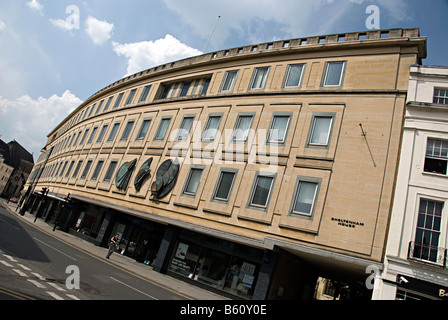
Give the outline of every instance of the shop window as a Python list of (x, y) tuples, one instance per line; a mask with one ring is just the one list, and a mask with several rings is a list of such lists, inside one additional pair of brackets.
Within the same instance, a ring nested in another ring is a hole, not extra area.
[(284, 143), (286, 139), (286, 136), (290, 120), (290, 116), (288, 115), (274, 115), (269, 130), (268, 137), (267, 141), (270, 143)]
[(162, 140), (164, 139), (168, 129), (171, 119), (172, 118), (163, 118), (160, 123), (154, 139), (157, 140)]
[(446, 175), (447, 174), (448, 154), (448, 141), (445, 141), (433, 139), (428, 139), (427, 142), (425, 158), (424, 171), (434, 173)]
[(232, 135), (233, 139), (233, 141), (238, 142), (245, 142), (247, 139), (249, 134), (253, 119), (253, 115), (239, 115), (237, 119), (235, 127)]
[(187, 181), (184, 187), (183, 194), (186, 195), (195, 196), (198, 188), (201, 181), (203, 170), (202, 168), (191, 168), (190, 171)]
[(233, 185), (236, 174), (235, 172), (221, 171), (213, 197), (213, 199), (221, 201), (228, 201)]
[(231, 71), (227, 71), (224, 76), (220, 91), (233, 91), (236, 81), (238, 73), (238, 70), (235, 70)]
[(257, 175), (252, 191), (250, 198), (249, 205), (255, 207), (266, 208), (269, 201), (270, 196), (274, 178), (273, 176), (269, 176)]
[(293, 65), (288, 65), (288, 67), (285, 75), (284, 86), (285, 88), (294, 87), (299, 87), (301, 84), (303, 72), (305, 68), (305, 64), (297, 64)]
[(136, 140), (144, 140), (148, 131), (149, 127), (151, 123), (151, 119), (144, 119), (137, 135)]
[(266, 83), (270, 67), (258, 67), (260, 68), (255, 68), (249, 89), (261, 89), (265, 88)]
[(329, 86), (341, 86), (342, 84), (345, 66), (345, 62), (327, 62), (325, 68), (322, 84), (322, 85), (326, 87)]
[(205, 127), (202, 136), (202, 140), (205, 141), (212, 141), (215, 139), (220, 123), (222, 117), (219, 115), (212, 115), (210, 116), (209, 116)]
[(331, 131), (333, 120), (333, 116), (314, 116), (312, 122), (310, 130), (308, 145), (311, 146), (325, 147), (328, 146)]

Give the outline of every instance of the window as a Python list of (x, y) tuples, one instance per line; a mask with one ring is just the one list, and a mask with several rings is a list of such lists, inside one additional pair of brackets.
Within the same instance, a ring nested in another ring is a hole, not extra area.
[(103, 111), (104, 112), (106, 112), (109, 108), (113, 98), (113, 96), (111, 96), (108, 100)]
[(260, 68), (255, 68), (254, 72), (249, 89), (261, 89), (265, 88), (267, 78), (269, 71), (270, 67), (258, 67)]
[(113, 109), (114, 109), (118, 108), (122, 100), (124, 94), (123, 92), (119, 94), (114, 104)]
[(221, 171), (213, 197), (213, 199), (223, 201), (228, 201), (236, 174), (237, 173), (233, 172)]
[(434, 262), (438, 261), (439, 242), (441, 222), (441, 217), (443, 206), (442, 202), (433, 201), (425, 199), (420, 199), (418, 216), (413, 257)]
[(110, 182), (112, 178), (118, 163), (118, 161), (116, 160), (112, 160), (108, 168), (104, 178), (103, 181), (104, 182)]
[(59, 176), (62, 177), (68, 163), (68, 161), (65, 161), (65, 162)]
[(284, 82), (284, 86), (285, 88), (292, 87), (299, 87), (301, 84), (302, 77), (305, 66), (304, 64), (297, 64), (293, 65), (289, 65), (287, 69)]
[(132, 89), (129, 94), (126, 101), (125, 105), (130, 105), (132, 102), (134, 98), (136, 91), (136, 89)]
[(161, 121), (158, 129), (154, 139), (157, 140), (162, 140), (164, 139), (168, 129), (171, 119), (172, 118), (163, 118)]
[(146, 85), (148, 86), (145, 86), (140, 97), (138, 102), (145, 102), (147, 98), (151, 88), (151, 85)]
[(201, 95), (206, 94), (209, 87), (209, 85), (211, 80), (210, 78), (207, 78), (203, 79), (201, 92), (200, 93)]
[(87, 143), (89, 144), (92, 143), (94, 137), (98, 128), (99, 127), (94, 127), (90, 136)]
[(96, 106), (96, 104), (94, 104), (91, 109), (88, 115), (89, 118), (92, 114)]
[(439, 89), (435, 88), (434, 90), (433, 103), (440, 104), (448, 104), (448, 89)]
[(428, 139), (427, 142), (426, 153), (425, 158), (424, 171), (427, 172), (436, 173), (445, 175), (447, 174), (448, 152), (448, 141), (445, 141), (433, 139)]
[(344, 72), (345, 64), (345, 62), (327, 62), (325, 68), (325, 70), (323, 80), (323, 86), (341, 86), (342, 84), (342, 80)]
[(171, 89), (172, 85), (171, 84), (169, 85), (162, 85), (162, 89), (159, 99), (164, 99), (168, 98), (169, 93)]
[(96, 116), (99, 112), (104, 102), (104, 100), (101, 100), (95, 112), (95, 114)]
[(240, 142), (244, 142), (247, 140), (252, 123), (253, 119), (253, 115), (240, 115), (242, 116), (238, 116), (236, 124), (234, 129), (233, 136), (233, 141)]
[(178, 132), (176, 140), (187, 140), (187, 139), (193, 123), (194, 117), (190, 116), (187, 116), (183, 118), (180, 128), (179, 127)]
[(311, 130), (308, 143), (309, 145), (320, 146), (327, 146), (329, 141), (330, 134), (333, 120), (333, 117), (329, 116), (314, 116), (313, 118)]
[(190, 88), (191, 82), (192, 81), (186, 81), (188, 82), (183, 82), (181, 86), (181, 89), (179, 95), (180, 97), (185, 96), (186, 96)]
[(203, 169), (199, 168), (191, 168), (190, 171), (186, 184), (185, 183), (183, 194), (195, 196), (200, 183), (203, 171)]
[(99, 143), (101, 142), (107, 130), (108, 126), (108, 124), (107, 124), (103, 125), (103, 126), (97, 139), (96, 142)]
[(122, 141), (126, 141), (128, 139), (132, 129), (135, 121), (133, 120), (129, 120), (126, 125), (120, 140)]
[(220, 115), (212, 115), (210, 116), (209, 116), (205, 127), (202, 136), (202, 140), (205, 141), (213, 141), (215, 138), (218, 131), (219, 125), (220, 125), (221, 117)]
[(87, 128), (84, 133), (82, 138), (80, 142), (80, 145), (83, 145), (88, 133), (90, 129), (88, 128)]
[(107, 140), (109, 142), (113, 141), (115, 138), (117, 132), (120, 125), (120, 122), (116, 122), (118, 123), (114, 123), (114, 124)]
[(312, 215), (316, 199), (316, 196), (318, 188), (318, 183), (310, 181), (299, 180), (298, 185), (297, 185), (295, 194), (292, 208), (291, 213), (295, 214), (311, 216)]
[(98, 177), (104, 163), (104, 160), (99, 160), (92, 175), (91, 180), (97, 180)]
[(266, 176), (258, 175), (256, 178), (252, 193), (250, 198), (249, 205), (257, 207), (266, 208), (268, 203), (274, 178), (273, 176)]
[(81, 167), (83, 163), (83, 160), (79, 160), (76, 167), (74, 172), (72, 176), (72, 178), (76, 178)]
[(238, 73), (238, 70), (233, 70), (235, 71), (227, 71), (224, 76), (224, 77), (220, 92), (221, 91), (232, 91), (234, 88), (236, 81)]
[(65, 178), (68, 178), (71, 171), (75, 162), (75, 160), (72, 160), (70, 163), (69, 167), (66, 173)]
[(288, 129), (290, 118), (290, 116), (286, 115), (274, 115), (268, 134), (268, 138), (267, 141), (271, 143), (284, 143), (286, 139), (286, 134)]
[(91, 166), (93, 161), (92, 160), (88, 160), (85, 167), (83, 172), (80, 178), (83, 179), (85, 179), (89, 170)]
[(144, 119), (139, 131), (137, 135), (136, 141), (137, 140), (143, 140), (145, 138), (149, 128), (151, 121), (151, 119)]

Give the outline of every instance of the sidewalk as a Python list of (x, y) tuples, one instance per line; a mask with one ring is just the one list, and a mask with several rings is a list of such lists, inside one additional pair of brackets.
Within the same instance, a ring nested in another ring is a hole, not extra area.
[(220, 295), (195, 286), (185, 282), (155, 271), (149, 266), (138, 262), (131, 258), (115, 253), (108, 260), (104, 259), (107, 252), (107, 248), (103, 248), (68, 233), (59, 230), (53, 231), (54, 228), (41, 219), (38, 219), (34, 222), (35, 217), (26, 212), (22, 217), (16, 210), (17, 205), (14, 203), (7, 203), (7, 200), (1, 198), (0, 204), (15, 216), (46, 233), (86, 252), (91, 255), (104, 260), (106, 262), (114, 265), (131, 273), (147, 280), (167, 289), (194, 299), (201, 300), (231, 300)]

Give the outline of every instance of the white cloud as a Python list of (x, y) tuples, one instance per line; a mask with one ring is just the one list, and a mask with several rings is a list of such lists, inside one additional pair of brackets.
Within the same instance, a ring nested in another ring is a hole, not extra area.
[(61, 96), (53, 95), (48, 98), (39, 97), (36, 101), (29, 96), (25, 95), (15, 100), (9, 100), (0, 96), (0, 129), (1, 139), (8, 142), (14, 139), (30, 152), (34, 152), (35, 158), (39, 155), (39, 151), (45, 144), (49, 133), (68, 115), (83, 102), (67, 89)]
[(118, 56), (125, 56), (128, 60), (127, 75), (133, 74), (146, 69), (172, 61), (174, 61), (202, 54), (202, 52), (196, 49), (190, 47), (182, 43), (171, 35), (167, 34), (165, 38), (154, 41), (146, 41), (124, 44), (113, 42), (113, 49)]
[(101, 21), (93, 17), (89, 16), (86, 21), (86, 30), (87, 34), (91, 37), (94, 43), (99, 45), (104, 43), (111, 38), (113, 31), (114, 27), (114, 23), (109, 23), (106, 21)]
[(69, 31), (74, 29), (74, 25), (64, 20), (60, 19), (54, 20), (55, 19), (50, 19), (50, 20), (54, 25), (63, 30)]
[(5, 23), (1, 20), (0, 21), (0, 31), (5, 30), (7, 27)]
[(37, 11), (41, 13), (43, 8), (43, 4), (42, 6), (37, 0), (32, 0), (28, 2), (27, 1), (27, 6), (31, 9), (35, 11)]

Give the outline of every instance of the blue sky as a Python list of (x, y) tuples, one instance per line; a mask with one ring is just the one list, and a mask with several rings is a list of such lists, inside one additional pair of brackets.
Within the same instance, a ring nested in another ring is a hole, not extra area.
[(447, 35), (448, 0), (280, 0), (83, 0), (0, 0), (0, 138), (7, 142), (15, 139), (34, 155), (35, 159), (45, 143), (47, 134), (75, 108), (92, 94), (124, 76), (158, 65), (202, 53), (218, 17), (221, 16), (206, 52), (274, 40), (366, 30), (366, 8), (373, 4), (380, 9), (380, 29), (419, 27), (421, 35), (428, 37), (428, 57), (422, 63), (426, 65), (447, 65), (448, 40)]

